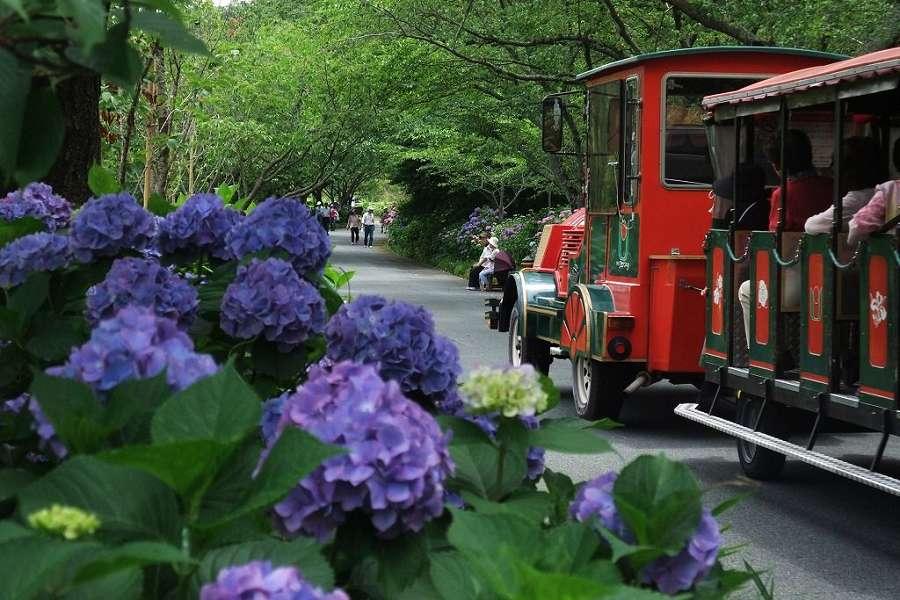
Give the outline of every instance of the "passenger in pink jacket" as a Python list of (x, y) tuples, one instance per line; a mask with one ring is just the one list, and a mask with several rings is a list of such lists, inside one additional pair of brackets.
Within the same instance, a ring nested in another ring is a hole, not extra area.
[[(875, 192), (875, 186), (886, 178), (879, 146), (873, 138), (863, 137), (852, 137), (844, 140), (842, 167), (842, 219), (841, 230), (845, 232), (852, 217), (869, 202)], [(831, 233), (834, 214), (834, 207), (830, 205), (827, 209), (808, 218), (805, 223), (805, 232), (810, 234)]]
[[(868, 204), (858, 210), (850, 222), (849, 227), (848, 244), (853, 245), (867, 238), (870, 234), (879, 229), (884, 225), (889, 215), (900, 214), (900, 180), (891, 180), (876, 186), (874, 195)], [(893, 160), (896, 171), (900, 171), (900, 140), (896, 140), (893, 149)]]

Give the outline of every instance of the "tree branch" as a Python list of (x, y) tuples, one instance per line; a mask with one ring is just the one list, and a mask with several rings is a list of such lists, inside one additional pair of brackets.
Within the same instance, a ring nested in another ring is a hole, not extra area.
[(772, 40), (765, 40), (746, 30), (738, 26), (725, 21), (711, 14), (704, 9), (695, 5), (689, 0), (661, 0), (666, 4), (678, 9), (686, 16), (708, 28), (725, 34), (747, 45), (764, 45), (771, 44)]

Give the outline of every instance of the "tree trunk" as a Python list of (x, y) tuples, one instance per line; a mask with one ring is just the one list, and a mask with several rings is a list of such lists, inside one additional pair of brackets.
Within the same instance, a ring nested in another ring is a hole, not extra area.
[(65, 130), (63, 144), (57, 159), (44, 181), (53, 187), (54, 191), (71, 202), (78, 204), (84, 203), (91, 195), (88, 185), (88, 173), (92, 164), (100, 162), (100, 118), (99, 114), (100, 80), (99, 76), (91, 74), (75, 76), (58, 83), (57, 92), (64, 116)]
[(153, 64), (152, 68), (153, 74), (150, 92), (150, 110), (147, 121), (147, 168), (145, 176), (144, 201), (146, 207), (150, 195), (157, 194), (165, 198), (168, 183), (170, 152), (167, 141), (171, 130), (171, 120), (167, 104), (168, 97), (166, 87), (165, 56), (164, 51), (158, 42), (153, 44), (151, 51)]

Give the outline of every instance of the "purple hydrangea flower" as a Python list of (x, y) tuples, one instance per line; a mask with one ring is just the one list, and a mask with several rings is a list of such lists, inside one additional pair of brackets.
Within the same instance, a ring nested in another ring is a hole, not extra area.
[(613, 498), (613, 488), (618, 474), (611, 471), (583, 484), (579, 489), (570, 507), (570, 513), (578, 522), (584, 522), (596, 517), (602, 526), (626, 542), (633, 542), (634, 538), (619, 514)]
[(104, 281), (90, 288), (87, 293), (86, 302), (86, 318), (93, 326), (101, 320), (113, 317), (120, 309), (128, 305), (133, 305), (153, 308), (157, 315), (175, 320), (183, 329), (187, 329), (194, 320), (199, 304), (198, 292), (188, 283), (154, 260), (129, 257), (118, 259), (113, 263)]
[[(690, 589), (710, 572), (715, 563), (722, 540), (717, 522), (708, 510), (704, 508), (697, 528), (682, 550), (676, 556), (661, 556), (644, 567), (640, 574), (641, 582), (654, 584), (661, 592), (672, 595)], [(633, 543), (635, 538), (619, 514), (613, 498), (613, 488), (618, 475), (614, 472), (609, 472), (585, 483), (579, 490), (570, 508), (570, 512), (575, 519), (581, 522), (597, 517), (601, 525), (624, 541)]]
[(416, 400), (429, 400), (438, 406), (456, 400), (457, 378), (461, 372), (458, 350), (450, 340), (436, 333), (431, 315), (426, 309), (402, 302), (390, 301), (378, 296), (361, 296), (349, 304), (344, 304), (330, 320), (325, 330), (328, 344), (328, 357), (333, 360), (351, 360), (362, 363), (377, 364), (382, 377), (399, 383), (404, 393)]
[(307, 382), (285, 400), (282, 416), (276, 431), (276, 438), (287, 427), (299, 427), (325, 442), (344, 446), (349, 453), (330, 458), (297, 485), (285, 499), (273, 508), (280, 528), (287, 534), (301, 533), (327, 539), (352, 510), (360, 510), (367, 514), (381, 537), (390, 538), (408, 531), (420, 531), (427, 521), (439, 516), (443, 510), (444, 481), (455, 469), (448, 451), (448, 435), (443, 433), (432, 416), (402, 394), (396, 382), (383, 380), (373, 366), (341, 361), (329, 369), (314, 368)]
[(28, 184), (25, 188), (10, 193), (0, 201), (0, 219), (10, 221), (25, 217), (32, 217), (42, 221), (51, 232), (68, 227), (72, 211), (71, 206), (65, 199), (54, 193), (51, 187), (43, 183), (35, 182)]
[(269, 198), (257, 206), (255, 210), (229, 232), (226, 238), (227, 247), (235, 257), (239, 259), (262, 250), (280, 250), (287, 253), (294, 268), (301, 277), (312, 278), (321, 273), (331, 252), (329, 236), (316, 219), (300, 201), (286, 198)]
[(698, 527), (684, 548), (675, 556), (662, 556), (642, 569), (641, 578), (644, 583), (653, 583), (661, 592), (672, 595), (690, 589), (707, 575), (715, 564), (719, 548), (722, 542), (718, 523), (707, 509), (703, 509)]
[(218, 368), (211, 356), (194, 352), (193, 342), (178, 326), (175, 321), (158, 316), (148, 307), (126, 306), (112, 318), (101, 321), (94, 329), (88, 342), (73, 350), (65, 364), (47, 370), (47, 374), (78, 380), (91, 386), (99, 392), (105, 392), (126, 380), (152, 378), (165, 369), (167, 381), (174, 390), (182, 390), (197, 380), (215, 373)]
[[(39, 447), (42, 452), (49, 453), (60, 459), (65, 458), (69, 451), (58, 437), (51, 423), (32, 396), (26, 392), (13, 399), (3, 402), (3, 412), (19, 415), (26, 409), (30, 412), (32, 417), (31, 428), (39, 437)], [(25, 456), (30, 462), (47, 462), (47, 457), (36, 453), (30, 453), (31, 457)]]
[(326, 592), (304, 580), (297, 568), (289, 566), (273, 568), (270, 561), (254, 561), (247, 564), (223, 568), (218, 574), (216, 581), (203, 586), (200, 593), (200, 600), (349, 600), (347, 594), (338, 588), (331, 592)]
[(260, 425), (263, 440), (268, 444), (272, 442), (276, 432), (278, 424), (281, 420), (283, 405), (289, 394), (286, 392), (277, 397), (269, 399), (263, 404), (262, 415)]
[(239, 212), (224, 206), (223, 201), (216, 194), (194, 194), (183, 205), (160, 221), (158, 240), (159, 249), (165, 256), (183, 250), (202, 252), (223, 260), (229, 260), (234, 257), (225, 244), (226, 235), (243, 218)]
[(279, 350), (286, 352), (295, 348), (312, 336), (324, 331), (326, 317), (324, 301), (314, 286), (299, 277), (289, 262), (274, 257), (264, 260), (253, 259), (249, 264), (240, 267), (234, 280), (228, 287), (222, 299), (220, 321), (221, 329), (231, 336), (243, 339), (249, 339), (261, 334), (269, 341), (277, 343)]
[(9, 243), (0, 250), (0, 287), (7, 288), (18, 285), (25, 281), (30, 273), (41, 271), (52, 271), (63, 268), (68, 265), (70, 259), (69, 242), (67, 237), (62, 235), (42, 232), (23, 236)]
[[(545, 449), (541, 447), (529, 446), (526, 457), (527, 469), (527, 479), (534, 481), (538, 480), (543, 474), (545, 467)], [(520, 419), (527, 428), (533, 430), (540, 428), (540, 423), (536, 417), (532, 416), (521, 416)]]
[(124, 250), (142, 251), (150, 244), (155, 234), (156, 223), (152, 216), (128, 193), (106, 195), (89, 200), (74, 218), (71, 230), (72, 249), (75, 258), (82, 262), (89, 262), (99, 256), (113, 256)]

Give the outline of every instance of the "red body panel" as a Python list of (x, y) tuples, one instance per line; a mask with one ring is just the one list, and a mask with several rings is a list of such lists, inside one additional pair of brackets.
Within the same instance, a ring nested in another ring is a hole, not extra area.
[[(653, 372), (701, 372), (698, 362), (704, 333), (704, 304), (701, 298), (687, 300), (685, 294), (691, 291), (671, 287), (671, 277), (687, 276), (698, 287), (704, 284), (703, 262), (659, 266), (660, 283), (653, 288), (650, 255), (702, 255), (702, 242), (710, 224), (708, 189), (682, 189), (665, 186), (662, 181), (661, 132), (664, 97), (662, 86), (666, 74), (689, 75), (718, 74), (741, 76), (766, 76), (827, 63), (825, 58), (789, 54), (744, 52), (717, 53), (712, 49), (709, 53), (678, 56), (628, 64), (618, 71), (607, 72), (586, 82), (589, 88), (599, 84), (636, 75), (640, 78), (641, 109), (639, 139), (641, 170), (638, 201), (634, 210), (640, 222), (637, 277), (607, 276), (608, 270), (592, 284), (608, 286), (614, 300), (614, 313), (634, 315), (634, 327), (627, 334), (632, 346), (631, 360), (646, 360)], [(568, 259), (557, 261), (556, 270), (559, 295), (564, 298), (568, 291)], [(562, 234), (551, 235), (553, 250), (547, 249), (539, 267), (550, 268), (550, 255), (562, 258)], [(588, 232), (599, 215), (587, 213), (585, 227)], [(713, 327), (722, 327), (724, 316), (714, 310)], [(590, 240), (592, 236), (587, 235), (586, 262), (591, 258)], [(587, 263), (583, 272), (596, 272)], [(604, 254), (610, 261), (610, 252)]]

